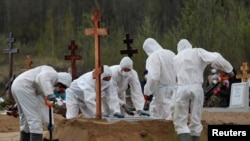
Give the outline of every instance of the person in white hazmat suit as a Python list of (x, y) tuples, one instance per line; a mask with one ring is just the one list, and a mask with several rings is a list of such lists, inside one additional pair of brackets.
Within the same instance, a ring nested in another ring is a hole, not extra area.
[(148, 70), (147, 81), (147, 82), (144, 87), (144, 94), (147, 95), (153, 95), (153, 98), (150, 104), (149, 108), (150, 114), (152, 118), (162, 119), (166, 119), (171, 120), (172, 118), (171, 116), (172, 114), (170, 110), (171, 104), (171, 98), (175, 91), (176, 79), (176, 72), (175, 72), (173, 59), (175, 55), (175, 53), (169, 50), (163, 48), (155, 39), (151, 38), (147, 38), (144, 42), (143, 47), (143, 49), (148, 56), (147, 60), (146, 61), (146, 69)]
[[(201, 122), (201, 118), (204, 98), (204, 92), (202, 87), (203, 81), (203, 74), (206, 67), (211, 64), (211, 68), (212, 67), (219, 70), (224, 71), (230, 75), (228, 76), (234, 76), (232, 65), (219, 54), (220, 53), (206, 51), (205, 49), (199, 48), (193, 48), (189, 41), (185, 39), (181, 39), (177, 45), (177, 49), (178, 53), (174, 59), (174, 63), (176, 68), (177, 76), (177, 80), (178, 86), (175, 99), (175, 103), (174, 118), (173, 118), (175, 129), (178, 135), (178, 141), (190, 141), (190, 134), (192, 137), (192, 141), (199, 141), (200, 137), (203, 127)], [(189, 125), (187, 124), (189, 113), (189, 104), (190, 106), (190, 120)]]
[[(45, 98), (52, 102), (56, 100), (54, 93), (54, 89), (55, 85), (59, 82), (65, 85), (69, 86), (71, 82), (72, 78), (70, 74), (65, 72), (57, 72), (52, 66), (42, 65), (26, 71), (20, 74), (14, 81), (11, 87), (11, 90), (13, 97), (17, 104), (20, 118), (20, 141), (42, 141), (43, 133), (43, 129), (42, 125), (43, 121), (49, 125), (49, 112), (48, 108), (45, 104)], [(52, 115), (52, 124), (54, 123)]]
[(128, 88), (129, 87), (131, 95), (131, 99), (134, 106), (137, 112), (140, 116), (144, 115), (145, 116), (149, 116), (149, 113), (143, 111), (144, 103), (145, 105), (145, 100), (142, 92), (140, 83), (137, 72), (133, 69), (133, 61), (128, 57), (123, 57), (119, 65), (114, 65), (110, 67), (112, 71), (112, 82), (116, 89), (119, 99), (122, 113), (125, 114), (125, 112), (130, 115), (134, 115), (133, 110), (132, 112), (131, 108), (126, 105), (126, 92)]
[[(79, 108), (85, 118), (94, 118), (96, 115), (96, 92), (95, 88), (96, 86), (96, 82), (94, 78), (93, 79), (93, 74), (94, 70), (93, 70), (82, 75), (76, 79), (72, 82), (70, 87), (66, 89), (66, 118), (69, 119), (76, 117), (79, 115)], [(112, 75), (111, 69), (107, 65), (103, 65), (103, 72), (101, 75), (101, 91), (102, 105), (102, 109), (103, 115), (112, 115), (119, 118), (124, 118), (124, 115), (121, 114), (119, 106), (119, 100), (113, 85), (110, 82)]]

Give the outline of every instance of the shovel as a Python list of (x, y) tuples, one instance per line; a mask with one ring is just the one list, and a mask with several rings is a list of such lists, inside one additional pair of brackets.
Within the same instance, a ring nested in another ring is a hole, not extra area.
[(53, 128), (52, 119), (52, 109), (54, 105), (54, 103), (52, 103), (48, 102), (47, 96), (45, 99), (45, 104), (48, 106), (49, 110), (49, 124), (47, 128), (49, 131), (49, 135), (50, 133), (49, 139), (45, 138), (44, 137), (43, 141), (59, 141), (59, 139), (53, 139), (52, 133), (54, 126)]

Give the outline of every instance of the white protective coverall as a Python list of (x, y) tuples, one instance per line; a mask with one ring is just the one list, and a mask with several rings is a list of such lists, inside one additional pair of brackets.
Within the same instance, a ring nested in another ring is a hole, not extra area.
[(150, 104), (149, 108), (151, 117), (161, 119), (171, 119), (170, 104), (171, 106), (171, 98), (175, 91), (176, 79), (176, 73), (174, 69), (174, 64), (173, 59), (175, 55), (175, 53), (169, 50), (165, 49), (164, 50), (156, 40), (152, 38), (149, 38), (144, 41), (143, 48), (146, 53), (148, 57), (146, 61), (146, 69), (148, 70), (147, 81), (146, 85), (144, 87), (144, 93), (145, 95), (149, 95), (153, 94), (153, 98)]
[[(68, 119), (72, 118), (77, 117), (79, 113), (79, 109), (80, 109), (84, 117), (90, 118), (94, 118), (96, 115), (96, 92), (95, 88), (96, 86), (96, 82), (94, 78), (93, 79), (93, 74), (94, 70), (81, 75), (78, 79), (76, 79), (72, 82), (70, 87), (66, 89), (66, 107), (67, 109), (66, 114), (66, 118)], [(103, 78), (108, 76), (112, 76), (112, 72), (108, 66), (104, 65), (103, 68), (103, 72), (101, 75), (101, 90), (102, 104), (102, 108), (103, 114), (108, 115), (116, 113), (121, 113), (120, 111), (119, 104), (119, 100), (113, 85), (111, 85), (111, 81), (106, 81), (102, 80)]]
[[(232, 72), (233, 68), (231, 64), (226, 60), (217, 52), (209, 52), (204, 49), (200, 48), (192, 48), (192, 45), (185, 39), (181, 39), (177, 45), (177, 49), (178, 53), (174, 59), (174, 61), (177, 73), (178, 88), (176, 94), (175, 106), (174, 117), (174, 123), (175, 129), (178, 135), (187, 133), (194, 137), (198, 136), (199, 137), (202, 131), (203, 127), (201, 123), (201, 117), (203, 105), (204, 97), (204, 92), (202, 87), (203, 81), (203, 74), (205, 69), (207, 65), (211, 64), (213, 68), (227, 72), (227, 73)], [(190, 122), (188, 126), (187, 124), (189, 112), (189, 101), (191, 101), (190, 107), (191, 115)]]
[[(39, 66), (21, 73), (14, 81), (11, 88), (13, 96), (17, 104), (20, 118), (20, 131), (25, 131), (23, 132), (30, 133), (43, 134), (42, 120), (43, 121), (48, 124), (49, 122), (49, 112), (48, 108), (45, 104), (45, 99), (44, 101), (45, 96), (51, 95), (53, 94), (54, 86), (60, 78), (61, 83), (67, 83), (71, 80), (71, 76), (67, 73), (62, 72), (58, 73), (55, 69), (50, 66), (42, 65), (44, 66)], [(54, 122), (53, 119), (53, 114), (52, 117), (52, 122)]]
[[(140, 83), (137, 72), (133, 69), (133, 61), (128, 57), (122, 57), (124, 58), (120, 61), (120, 65), (114, 65), (110, 67), (112, 71), (112, 82), (116, 88), (120, 103), (120, 107), (121, 106), (124, 104), (126, 104), (126, 91), (128, 88), (128, 84), (130, 87), (131, 99), (134, 106), (137, 111), (139, 110), (143, 110), (144, 104), (145, 104), (145, 100), (142, 92)], [(127, 72), (122, 71), (122, 68), (127, 68), (131, 69), (131, 71)], [(123, 110), (121, 108), (121, 111), (125, 114)]]

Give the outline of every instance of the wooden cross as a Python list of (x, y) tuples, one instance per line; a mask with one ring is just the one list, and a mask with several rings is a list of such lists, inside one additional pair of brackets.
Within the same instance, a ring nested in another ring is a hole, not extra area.
[(94, 16), (91, 17), (91, 21), (92, 20), (94, 24), (94, 28), (91, 28), (85, 29), (85, 34), (88, 35), (94, 35), (95, 41), (95, 70), (93, 74), (93, 78), (97, 79), (96, 80), (96, 118), (100, 119), (102, 118), (101, 103), (101, 76), (100, 78), (102, 71), (103, 73), (103, 67), (101, 66), (100, 49), (100, 35), (108, 35), (108, 30), (104, 28), (99, 28), (100, 26), (100, 22), (102, 19), (101, 15), (99, 10), (95, 10), (94, 12)]
[(126, 45), (127, 45), (127, 49), (125, 50), (120, 50), (121, 55), (122, 54), (127, 54), (131, 59), (133, 55), (133, 54), (137, 54), (138, 52), (138, 50), (136, 49), (134, 49), (129, 45), (133, 43), (133, 39), (130, 39), (130, 35), (128, 34), (126, 34), (126, 38), (127, 39), (123, 40)]
[(241, 65), (240, 69), (242, 72), (242, 74), (238, 74), (237, 73), (236, 78), (241, 78), (242, 80), (242, 82), (247, 82), (248, 80), (249, 77), (250, 79), (250, 74), (248, 74), (249, 66), (248, 67), (247, 62), (243, 62), (242, 67)]
[[(17, 48), (13, 48), (13, 45), (15, 41), (15, 38), (14, 38), (12, 33), (9, 34), (9, 39), (8, 37), (7, 41), (10, 45), (8, 49), (4, 49), (3, 52), (7, 54), (8, 52), (9, 56), (9, 80), (13, 79), (13, 75), (12, 77), (13, 71), (13, 55), (11, 54), (18, 53), (19, 51), (19, 49)], [(9, 87), (9, 96), (12, 101), (13, 99), (13, 97), (11, 93), (10, 86)]]
[(71, 60), (71, 66), (72, 80), (76, 79), (76, 71), (77, 73), (76, 68), (76, 60), (78, 60), (82, 59), (82, 57), (78, 55), (75, 54), (75, 51), (78, 47), (75, 43), (74, 39), (73, 41), (72, 39), (71, 44), (72, 45), (68, 46), (69, 51), (70, 49), (71, 51), (71, 55), (69, 55), (65, 56), (65, 60)]
[(31, 64), (32, 66), (33, 62), (31, 59), (30, 55), (27, 55), (26, 58), (25, 62), (26, 66), (26, 69), (22, 69), (21, 72), (23, 72), (27, 70), (31, 69)]
[(4, 49), (4, 50), (3, 52), (7, 54), (9, 54), (9, 80), (12, 76), (13, 66), (13, 55), (11, 54), (18, 53), (19, 51), (19, 49), (17, 48), (13, 48), (13, 45), (15, 41), (15, 38), (14, 38), (12, 33), (10, 33), (9, 38), (8, 37), (7, 41), (10, 45), (8, 49)]

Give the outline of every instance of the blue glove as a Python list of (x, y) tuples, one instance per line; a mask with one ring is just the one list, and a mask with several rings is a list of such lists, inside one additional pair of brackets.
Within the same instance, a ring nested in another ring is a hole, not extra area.
[(114, 113), (114, 115), (112, 116), (119, 118), (124, 118), (124, 115), (120, 113)]
[(150, 116), (150, 114), (142, 110), (138, 110), (137, 113), (141, 116)]
[(134, 115), (134, 114), (131, 108), (128, 106), (124, 104), (123, 106), (122, 104), (122, 107), (128, 115)]

